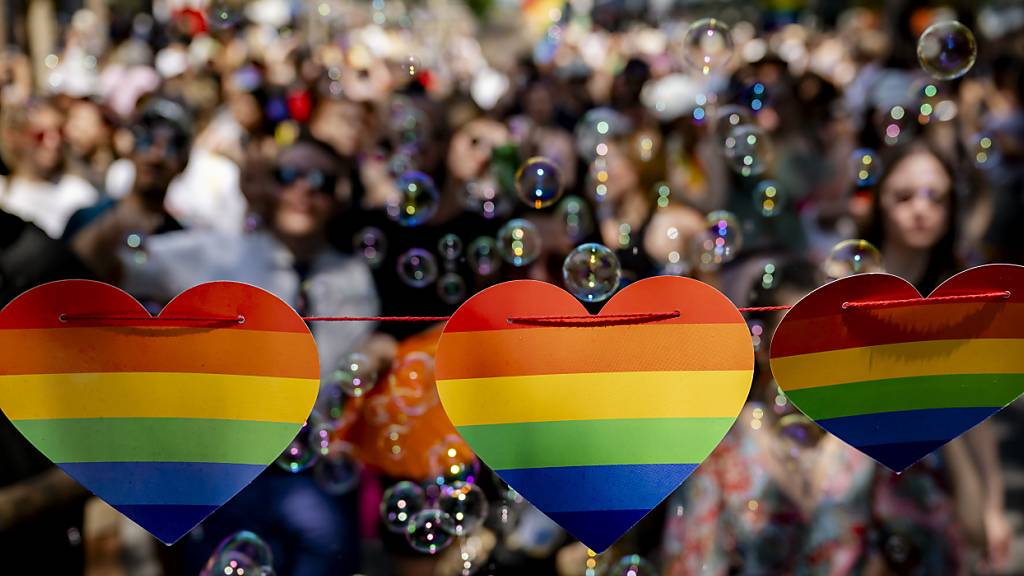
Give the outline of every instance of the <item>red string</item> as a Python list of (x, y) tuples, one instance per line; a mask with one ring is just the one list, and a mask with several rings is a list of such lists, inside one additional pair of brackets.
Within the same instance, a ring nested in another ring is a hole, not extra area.
[(1012, 294), (1008, 291), (999, 291), (997, 292), (992, 292), (973, 294), (929, 297), (925, 298), (921, 297), (906, 299), (898, 299), (878, 301), (844, 302), (842, 305), (842, 309), (876, 309), (881, 308), (894, 307), (906, 304), (926, 304), (950, 302), (988, 301), (998, 299), (1007, 299)]
[[(640, 313), (611, 315), (539, 316), (508, 317), (507, 321), (512, 324), (539, 326), (589, 327), (642, 324), (680, 317), (680, 311), (676, 310), (669, 312)], [(843, 302), (842, 309), (874, 309), (892, 307), (908, 304), (927, 304), (949, 302), (987, 301), (1009, 298), (1011, 294), (1008, 290), (984, 293), (920, 298), (850, 302)], [(58, 319), (63, 323), (80, 321), (135, 322), (140, 321), (159, 322), (244, 323), (245, 318), (241, 316), (206, 317), (158, 316), (78, 315), (61, 314)], [(385, 322), (441, 322), (449, 320), (450, 316), (309, 316), (301, 318), (307, 322), (353, 322), (362, 321)], [(793, 306), (744, 307), (737, 309), (742, 313), (770, 312), (788, 310)]]
[(655, 313), (641, 313), (610, 315), (558, 316), (507, 317), (508, 323), (513, 324), (547, 327), (551, 326), (572, 327), (588, 327), (642, 324), (679, 317), (680, 313), (677, 309), (671, 312)]

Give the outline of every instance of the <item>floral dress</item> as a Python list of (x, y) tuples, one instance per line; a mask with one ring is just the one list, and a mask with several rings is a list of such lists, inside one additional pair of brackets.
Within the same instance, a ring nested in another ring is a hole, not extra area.
[(738, 574), (743, 575), (958, 574), (952, 502), (942, 481), (941, 463), (924, 461), (898, 476), (883, 469), (866, 456), (818, 428), (800, 414), (767, 419), (769, 407), (749, 402), (730, 432), (714, 452), (670, 499), (663, 545), (665, 573), (673, 576)]

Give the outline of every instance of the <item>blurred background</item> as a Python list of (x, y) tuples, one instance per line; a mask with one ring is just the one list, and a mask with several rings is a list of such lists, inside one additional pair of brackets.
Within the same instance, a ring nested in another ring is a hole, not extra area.
[[(988, 262), (1024, 263), (1024, 3), (1015, 1), (671, 0), (155, 0), (4, 0), (0, 10), (0, 305), (42, 281), (88, 277), (119, 285), (155, 311), (185, 288), (214, 279), (245, 281), (272, 291), (304, 315), (449, 315), (474, 292), (501, 281), (526, 277), (562, 285), (593, 311), (629, 282), (659, 274), (690, 276), (713, 285), (740, 306), (789, 305), (825, 282), (857, 273), (885, 271), (905, 278), (925, 295), (957, 271)], [(474, 574), (645, 575), (652, 574), (1024, 574), (1024, 406), (1019, 401), (898, 476), (826, 433), (793, 407), (771, 377), (768, 350), (779, 313), (748, 314), (758, 367), (748, 403), (724, 442), (682, 487), (609, 550), (596, 556), (523, 500), (473, 455), (437, 404), (432, 357), (440, 327), (423, 323), (312, 323), (321, 359), (321, 394), (305, 428), (265, 474), (178, 543), (166, 547), (52, 467), (5, 419), (0, 423), (0, 572), (11, 574), (439, 575)]]

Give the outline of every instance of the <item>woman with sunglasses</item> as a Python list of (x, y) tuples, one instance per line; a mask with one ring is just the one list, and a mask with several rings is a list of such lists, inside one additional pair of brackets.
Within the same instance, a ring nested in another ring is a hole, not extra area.
[[(162, 303), (198, 283), (220, 280), (244, 282), (269, 290), (290, 304), (302, 315), (329, 315), (374, 316), (380, 311), (371, 273), (361, 259), (342, 255), (327, 243), (328, 226), (341, 212), (350, 194), (346, 163), (325, 143), (303, 138), (278, 153), (275, 161), (261, 156), (247, 159), (241, 173), (241, 185), (257, 223), (243, 235), (207, 229), (189, 229), (148, 238), (135, 250), (120, 250), (115, 273), (121, 286), (136, 297)], [(218, 542), (235, 531), (246, 529), (262, 534), (272, 546), (279, 573), (306, 576), (353, 573), (359, 566), (354, 493), (334, 497), (321, 488), (309, 471), (291, 472), (284, 466), (271, 466), (242, 492), (204, 522), (201, 537), (185, 540), (186, 567), (195, 574)], [(339, 366), (342, 360), (357, 348), (379, 362), (389, 361), (389, 340), (370, 337), (374, 327), (370, 322), (316, 323), (311, 326), (318, 345), (322, 381)]]

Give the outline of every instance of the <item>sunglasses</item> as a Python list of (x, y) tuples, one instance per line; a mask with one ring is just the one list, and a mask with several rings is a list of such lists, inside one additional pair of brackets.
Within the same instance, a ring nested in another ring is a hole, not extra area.
[(159, 142), (163, 147), (166, 156), (178, 158), (185, 154), (189, 145), (188, 138), (172, 129), (171, 130), (156, 128), (138, 127), (132, 130), (135, 150), (142, 153), (147, 152)]
[(321, 193), (333, 196), (335, 191), (338, 179), (336, 175), (315, 169), (305, 170), (292, 167), (280, 166), (274, 170), (274, 176), (278, 183), (284, 186), (289, 186), (300, 180), (305, 180), (308, 185), (315, 190)]

